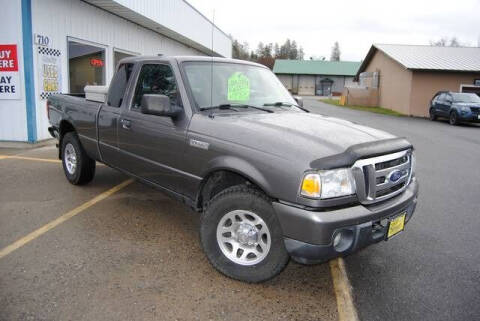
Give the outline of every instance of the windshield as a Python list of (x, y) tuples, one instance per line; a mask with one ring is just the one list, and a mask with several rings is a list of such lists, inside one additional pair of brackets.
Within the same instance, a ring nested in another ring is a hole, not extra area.
[(480, 97), (475, 94), (471, 93), (452, 93), (453, 98), (455, 102), (462, 103), (480, 103)]
[(296, 105), (295, 101), (283, 85), (271, 71), (266, 68), (255, 66), (236, 63), (232, 63), (201, 61), (203, 62), (187, 62), (183, 64), (185, 73), (196, 103), (199, 108), (206, 108), (214, 106), (236, 104), (242, 104), (260, 107), (266, 104), (281, 103)]

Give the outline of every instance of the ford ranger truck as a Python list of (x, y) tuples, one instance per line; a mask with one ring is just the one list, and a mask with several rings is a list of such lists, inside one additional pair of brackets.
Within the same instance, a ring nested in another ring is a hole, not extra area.
[(284, 269), (290, 258), (304, 264), (322, 263), (336, 257), (347, 255), (376, 242), (387, 240), (403, 231), (414, 212), (417, 201), (418, 184), (415, 175), (415, 156), (413, 147), (406, 139), (344, 120), (311, 113), (303, 105), (301, 99), (292, 97), (275, 75), (263, 65), (238, 60), (206, 57), (130, 57), (120, 61), (109, 87), (85, 87), (85, 95), (53, 95), (47, 101), (51, 135), (58, 139), (59, 154), (67, 180), (76, 186), (88, 183), (94, 178), (96, 161), (112, 167), (183, 202), (201, 215), (199, 230), (201, 245), (211, 264), (222, 273), (232, 278), (248, 282), (261, 282), (276, 276)]

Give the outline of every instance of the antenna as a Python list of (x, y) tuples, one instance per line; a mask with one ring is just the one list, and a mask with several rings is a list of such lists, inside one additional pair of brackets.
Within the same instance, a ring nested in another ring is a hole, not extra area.
[(214, 44), (213, 46), (214, 38), (214, 29), (215, 13), (215, 9), (213, 9), (212, 20), (211, 40), (211, 82), (211, 102), (210, 106), (213, 106), (213, 73), (214, 55)]

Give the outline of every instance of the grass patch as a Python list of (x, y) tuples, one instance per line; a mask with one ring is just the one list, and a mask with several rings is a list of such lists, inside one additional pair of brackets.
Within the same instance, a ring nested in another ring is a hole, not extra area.
[(339, 107), (352, 109), (357, 110), (370, 112), (387, 115), (396, 116), (406, 116), (403, 114), (393, 110), (380, 107), (359, 106), (349, 105), (342, 106), (339, 99), (319, 99), (319, 101), (332, 105), (338, 106)]

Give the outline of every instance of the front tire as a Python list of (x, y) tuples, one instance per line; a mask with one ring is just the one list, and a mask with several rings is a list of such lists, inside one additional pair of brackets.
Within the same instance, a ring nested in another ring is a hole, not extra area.
[(68, 181), (74, 185), (81, 185), (89, 183), (93, 178), (95, 174), (95, 160), (91, 159), (86, 153), (81, 144), (75, 132), (68, 132), (63, 136), (61, 147), (62, 163), (65, 175)]
[(449, 121), (450, 125), (451, 125), (455, 126), (459, 124), (458, 117), (457, 113), (454, 111), (453, 110), (450, 114)]
[(283, 234), (270, 200), (261, 191), (245, 185), (238, 185), (227, 189), (216, 195), (209, 203), (201, 218), (200, 229), (200, 237), (202, 246), (210, 263), (219, 271), (225, 275), (234, 279), (251, 283), (263, 282), (279, 274), (285, 267), (290, 259), (284, 245)]
[(437, 120), (437, 116), (435, 114), (432, 107), (431, 109), (430, 107), (429, 113), (429, 117), (431, 121), (433, 121)]

